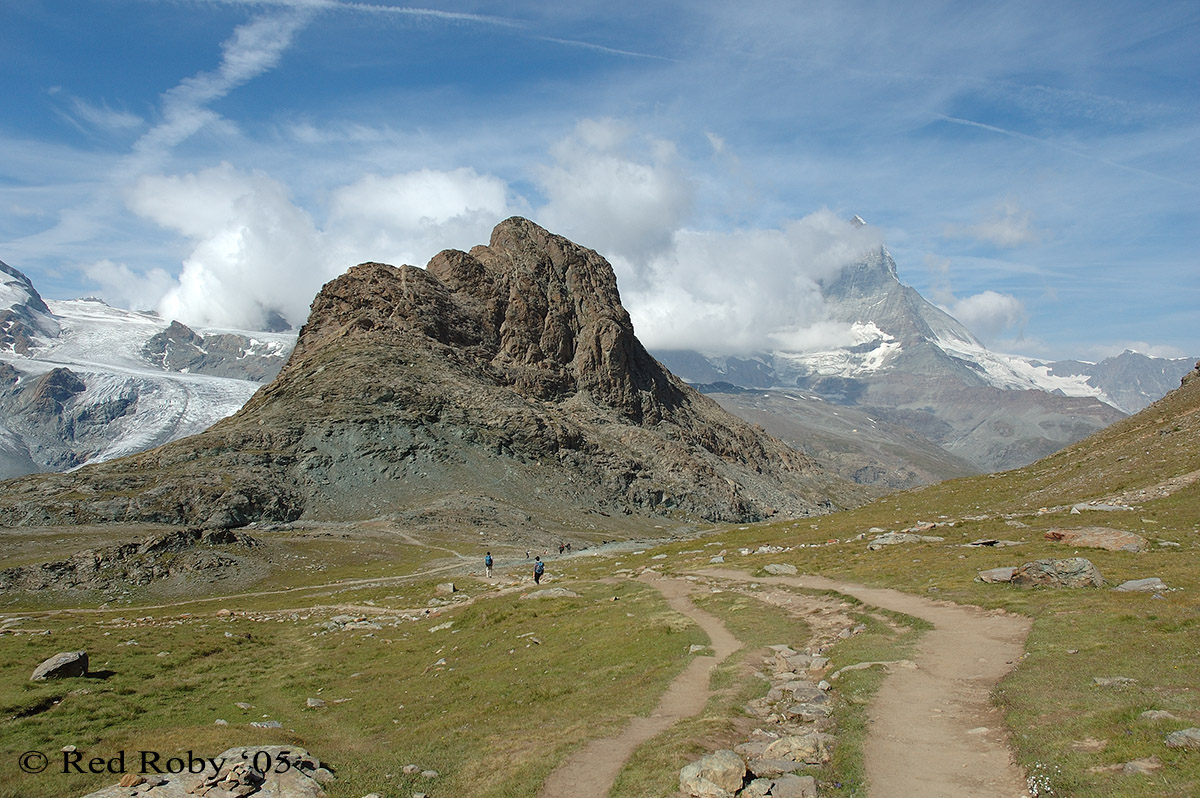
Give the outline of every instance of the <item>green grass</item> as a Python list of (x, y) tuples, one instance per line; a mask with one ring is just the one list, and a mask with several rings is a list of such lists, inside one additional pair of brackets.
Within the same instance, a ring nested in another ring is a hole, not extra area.
[[(321, 624), (332, 612), (302, 619), (262, 620), (206, 614), (184, 618), (168, 615), (136, 624), (110, 615), (85, 619), (57, 616), (46, 619), (51, 636), (0, 636), (0, 750), (54, 752), (71, 743), (92, 756), (113, 757), (120, 751), (203, 752), (211, 755), (235, 744), (282, 743), (303, 747), (337, 767), (340, 779), (328, 789), (333, 798), (376, 792), (403, 794), (419, 789), (433, 795), (528, 796), (558, 760), (587, 737), (607, 733), (654, 701), (688, 660), (688, 646), (704, 641), (701, 632), (668, 610), (656, 591), (636, 583), (581, 587), (582, 598), (524, 601), (515, 594), (489, 598), (431, 619), (380, 630), (321, 633)], [(75, 796), (116, 780), (110, 776), (43, 774), (30, 777), (14, 769), (0, 796)], [(89, 650), (92, 671), (109, 671), (108, 677), (40, 683), (27, 682), (32, 665), (64, 648)], [(440, 772), (433, 782), (401, 773), (409, 762)], [(269, 718), (284, 724), (280, 730), (252, 729), (248, 723)], [(319, 709), (305, 708), (307, 697), (321, 697), (330, 703)], [(428, 631), (450, 619), (451, 629)], [(254, 705), (252, 710), (237, 709), (237, 701)]]

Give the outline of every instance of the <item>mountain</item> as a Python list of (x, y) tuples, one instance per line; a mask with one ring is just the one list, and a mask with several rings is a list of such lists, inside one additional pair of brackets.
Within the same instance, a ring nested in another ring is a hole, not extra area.
[(0, 262), (0, 317), (3, 321), (0, 362), (0, 479), (43, 471), (63, 471), (133, 453), (201, 431), (240, 408), (262, 382), (277, 374), (294, 342), (294, 335), (239, 331), (191, 330), (177, 321), (169, 324), (156, 315), (112, 308), (97, 300), (44, 301), (24, 274)]
[(85, 467), (74, 473), (31, 476), (8, 482), (0, 492), (0, 524), (15, 525), (140, 521), (234, 527), (256, 521), (357, 519), (395, 512), (414, 517), (453, 516), (457, 522), (509, 516), (583, 528), (613, 514), (722, 520), (819, 513), (861, 500), (861, 491), (823, 471), (809, 458), (733, 416), (665, 370), (641, 346), (620, 300), (612, 268), (601, 256), (518, 217), (497, 225), (487, 246), (441, 252), (424, 268), (366, 263), (353, 268), (321, 289), (285, 368), (235, 414), (200, 434), (130, 457)]
[[(813, 395), (865, 412), (876, 421), (903, 425), (981, 471), (995, 471), (1022, 466), (1084, 437), (1161, 396), (1189, 369), (1190, 360), (1168, 361), (1129, 353), (1094, 365), (1077, 362), (1046, 363), (990, 351), (959, 322), (899, 281), (896, 265), (888, 250), (882, 248), (845, 267), (821, 286), (829, 319), (849, 326), (855, 343), (835, 350), (810, 353), (767, 352), (748, 357), (707, 357), (694, 351), (655, 353), (674, 372), (697, 384), (727, 383), (746, 388), (792, 389), (798, 399)], [(726, 406), (739, 413), (731, 401)]]

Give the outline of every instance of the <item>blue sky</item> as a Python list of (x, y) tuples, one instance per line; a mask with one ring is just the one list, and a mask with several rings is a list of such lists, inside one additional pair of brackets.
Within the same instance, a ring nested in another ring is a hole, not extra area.
[[(825, 320), (815, 282), (857, 251), (883, 242), (896, 257), (901, 280), (952, 312), (995, 349), (1038, 357), (1096, 359), (1130, 348), (1156, 355), (1200, 356), (1200, 8), (1193, 2), (760, 2), (436, 2), (417, 8), (390, 3), (315, 0), (23, 0), (0, 4), (0, 259), (24, 271), (50, 299), (90, 294), (201, 325), (252, 326), (274, 309), (299, 325), (319, 285), (363, 259), (422, 264), (439, 249), (484, 243), (497, 220), (519, 213), (600, 252), (612, 261), (639, 334), (652, 348), (685, 346), (732, 354), (767, 348), (816, 348), (841, 342)], [(847, 222), (856, 213), (870, 224), (860, 229)]]

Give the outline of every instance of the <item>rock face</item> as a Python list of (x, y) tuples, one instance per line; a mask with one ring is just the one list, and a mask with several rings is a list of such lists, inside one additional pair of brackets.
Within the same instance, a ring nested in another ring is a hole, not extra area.
[(235, 415), (201, 434), (139, 455), (86, 468), (69, 475), (41, 475), (8, 482), (0, 493), (0, 525), (143, 521), (233, 528), (256, 520), (351, 519), (424, 508), (514, 507), (560, 522), (616, 514), (735, 520), (817, 513), (858, 501), (856, 489), (823, 473), (808, 458), (720, 409), (662, 368), (639, 343), (619, 298), (613, 271), (602, 256), (515, 217), (496, 226), (489, 245), (437, 254), (425, 269), (369, 263), (358, 265), (321, 289), (287, 366)]

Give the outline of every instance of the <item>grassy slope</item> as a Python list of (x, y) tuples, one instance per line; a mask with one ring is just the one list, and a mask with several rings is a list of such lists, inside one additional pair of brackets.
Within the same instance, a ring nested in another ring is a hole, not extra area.
[[(584, 557), (551, 565), (558, 582), (581, 593), (580, 598), (522, 602), (515, 593), (482, 595), (480, 587), (458, 577), (478, 600), (431, 617), (373, 630), (324, 631), (323, 623), (349, 606), (384, 614), (427, 606), (433, 581), (366, 583), (162, 609), (35, 615), (19, 627), (49, 629), (51, 635), (0, 635), (0, 796), (75, 796), (116, 780), (110, 776), (21, 775), (13, 763), (24, 750), (56, 751), (68, 742), (98, 757), (139, 750), (217, 752), (235, 744), (279, 742), (301, 746), (340, 768), (332, 798), (353, 798), (362, 794), (528, 796), (561, 758), (588, 737), (610, 733), (630, 715), (651, 707), (704, 635), (669, 610), (656, 591), (626, 580), (600, 582), (620, 570), (654, 566), (677, 574), (708, 565), (710, 555), (726, 548), (728, 565), (753, 571), (770, 562), (791, 562), (802, 570), (1028, 614), (1036, 620), (1026, 656), (996, 695), (1008, 713), (1020, 760), (1046, 794), (1160, 796), (1200, 794), (1200, 756), (1164, 748), (1162, 738), (1170, 730), (1200, 724), (1200, 615), (1195, 598), (1200, 590), (1200, 490), (1195, 483), (1164, 496), (1155, 491), (1131, 499), (1135, 512), (1069, 514), (1069, 504), (1142, 489), (1200, 469), (1200, 384), (1194, 383), (1153, 408), (1059, 454), (1019, 471), (951, 482), (888, 497), (858, 510), (806, 521), (730, 528), (703, 542), (686, 541), (613, 559)], [(1032, 591), (973, 582), (977, 570), (1077, 552), (1041, 539), (1046, 528), (1104, 524), (1140, 532), (1153, 542), (1146, 553), (1083, 551), (1111, 582), (1156, 575), (1176, 590), (1157, 597), (1100, 590)], [(739, 742), (738, 707), (756, 687), (737, 678), (743, 659), (721, 669), (714, 683), (720, 690), (705, 713), (641, 752), (622, 777), (628, 795), (669, 790), (680, 762), (698, 750)], [(318, 553), (325, 571), (276, 573), (267, 586), (286, 587), (360, 577), (404, 577), (446, 557), (446, 550), (415, 553), (406, 541), (331, 539), (297, 541), (296, 555)], [(769, 609), (737, 610), (739, 598), (705, 599), (751, 647), (803, 632)], [(84, 648), (107, 678), (41, 684), (26, 681), (33, 665), (57, 651)], [(898, 530), (920, 521), (956, 522), (930, 532), (947, 540), (868, 552), (862, 534), (874, 527)], [(839, 686), (847, 702), (842, 738), (853, 750), (855, 708), (873, 684)], [(1090, 770), (1154, 755), (1165, 767), (1152, 777)], [(972, 549), (956, 545), (987, 536), (1025, 541), (1020, 547)], [(848, 646), (904, 644), (856, 637), (834, 655), (847, 663), (860, 655)], [(824, 777), (854, 785), (856, 763), (852, 756)], [(1096, 676), (1131, 676), (1137, 684), (1119, 689), (1094, 686)], [(1172, 711), (1180, 721), (1146, 722), (1137, 717), (1147, 708)], [(795, 547), (781, 555), (738, 554), (766, 543)], [(432, 781), (402, 773), (409, 762), (440, 771)], [(248, 723), (266, 717), (283, 722), (281, 730), (253, 729)], [(1107, 741), (1101, 751), (1080, 750), (1079, 741)], [(306, 709), (308, 697), (324, 698), (328, 706)], [(1158, 538), (1182, 544), (1159, 549)]]

